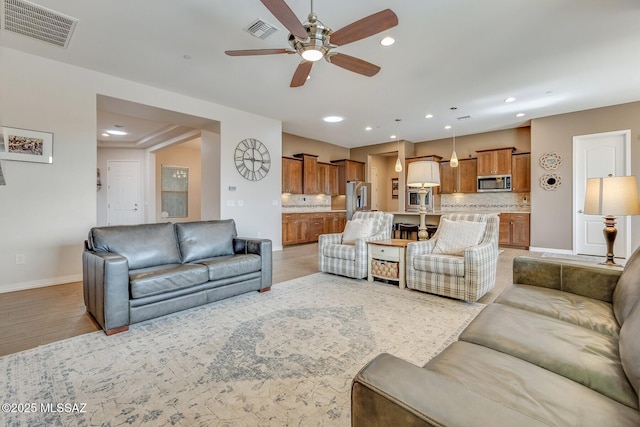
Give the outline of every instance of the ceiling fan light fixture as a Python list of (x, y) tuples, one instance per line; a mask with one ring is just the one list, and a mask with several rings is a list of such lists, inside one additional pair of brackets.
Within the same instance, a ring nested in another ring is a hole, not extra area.
[(313, 46), (310, 46), (304, 50), (301, 54), (302, 58), (306, 60), (307, 61), (314, 62), (319, 60), (323, 58), (324, 57), (324, 53), (322, 51), (318, 50)]

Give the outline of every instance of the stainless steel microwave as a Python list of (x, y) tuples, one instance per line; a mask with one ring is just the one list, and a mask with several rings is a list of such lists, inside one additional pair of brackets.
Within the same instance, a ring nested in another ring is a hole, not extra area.
[[(419, 212), (420, 201), (419, 188), (409, 187), (407, 190), (406, 207), (406, 211), (411, 212)], [(425, 206), (427, 211), (433, 210), (433, 205), (432, 188), (426, 188), (425, 202)]]
[(508, 192), (512, 191), (512, 176), (510, 174), (506, 175), (479, 176), (477, 176), (477, 192)]

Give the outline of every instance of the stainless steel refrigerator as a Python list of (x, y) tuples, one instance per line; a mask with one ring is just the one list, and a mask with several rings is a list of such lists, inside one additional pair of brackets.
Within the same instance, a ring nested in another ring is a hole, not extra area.
[(371, 210), (371, 184), (363, 181), (347, 181), (346, 198), (347, 219), (350, 220), (356, 211), (367, 211)]

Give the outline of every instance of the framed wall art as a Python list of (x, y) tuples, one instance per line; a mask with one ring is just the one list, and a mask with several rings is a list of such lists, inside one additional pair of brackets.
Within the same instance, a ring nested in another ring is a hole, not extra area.
[(53, 161), (52, 155), (53, 147), (53, 134), (51, 133), (15, 128), (3, 127), (4, 146), (4, 150), (0, 152), (0, 159), (29, 162), (46, 163), (51, 164)]
[(392, 178), (391, 181), (391, 192), (393, 200), (398, 198), (399, 190), (399, 182), (398, 178)]

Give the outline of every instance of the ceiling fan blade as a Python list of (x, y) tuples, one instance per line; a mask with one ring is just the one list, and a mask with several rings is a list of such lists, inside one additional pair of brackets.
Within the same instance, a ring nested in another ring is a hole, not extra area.
[(327, 60), (333, 64), (353, 72), (370, 77), (372, 77), (380, 71), (380, 67), (366, 61), (345, 54), (335, 53), (327, 57)]
[(360, 40), (398, 25), (398, 19), (395, 13), (388, 8), (352, 23), (334, 32), (330, 36), (330, 43), (339, 46), (356, 41)]
[(295, 72), (291, 81), (290, 87), (299, 87), (304, 85), (310, 73), (313, 63), (309, 61), (302, 61), (298, 66)]
[(296, 53), (289, 49), (251, 49), (249, 50), (231, 50), (225, 51), (225, 54), (232, 56), (241, 56), (262, 55), (278, 54), (291, 53)]
[(302, 40), (306, 40), (308, 37), (306, 30), (300, 21), (286, 3), (282, 0), (260, 0), (264, 5), (291, 34)]

